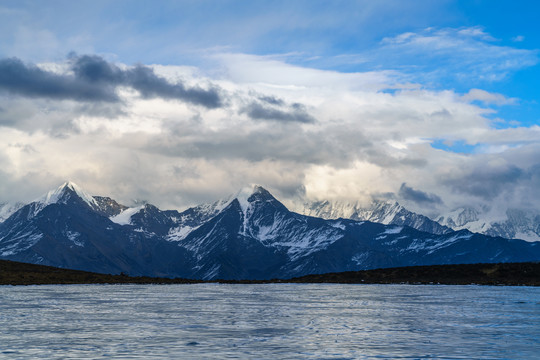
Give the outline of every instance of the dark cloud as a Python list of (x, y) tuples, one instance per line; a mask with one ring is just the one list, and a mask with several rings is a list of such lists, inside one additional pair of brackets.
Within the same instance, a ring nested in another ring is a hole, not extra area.
[(531, 167), (528, 172), (532, 181), (534, 181), (540, 185), (540, 163), (532, 166)]
[(117, 106), (117, 104), (111, 103), (82, 102), (75, 105), (73, 109), (74, 113), (79, 114), (84, 114), (90, 116), (94, 116), (107, 118), (112, 119), (117, 118), (121, 116), (127, 116), (128, 112), (122, 107)]
[(77, 56), (72, 54), (69, 58), (69, 63), (74, 75), (58, 74), (43, 70), (33, 65), (28, 65), (16, 58), (4, 59), (0, 60), (0, 89), (9, 93), (29, 97), (37, 97), (55, 99), (65, 99), (88, 102), (119, 102), (120, 100), (116, 92), (117, 87), (122, 86), (129, 87), (139, 92), (143, 98), (158, 98), (174, 99), (210, 108), (217, 108), (223, 105), (220, 88), (212, 87), (206, 89), (195, 87), (188, 88), (181, 82), (171, 83), (164, 78), (155, 74), (151, 68), (140, 65), (124, 70), (98, 56), (92, 55)]
[(513, 165), (490, 166), (486, 165), (476, 167), (472, 169), (466, 170), (456, 176), (442, 180), (444, 184), (451, 187), (453, 191), (479, 197), (488, 200), (492, 199), (508, 189), (514, 188), (517, 183), (530, 177), (530, 173), (519, 168)]
[[(296, 103), (288, 106), (281, 102), (276, 102), (276, 104), (266, 101), (266, 105), (259, 102), (253, 101), (241, 110), (241, 113), (246, 113), (252, 120), (265, 120), (283, 122), (314, 123), (315, 119), (308, 113), (304, 105)], [(270, 106), (267, 104), (276, 105), (281, 105), (279, 106)]]
[(47, 71), (41, 69), (33, 65), (27, 65), (17, 58), (0, 59), (0, 89), (12, 94), (20, 95), (28, 97), (36, 97), (54, 99), (67, 99), (79, 101), (97, 101), (114, 102), (119, 101), (113, 87), (90, 82), (75, 76), (60, 75)]
[(266, 103), (273, 105), (281, 106), (286, 104), (285, 103), (284, 100), (281, 99), (273, 96), (268, 96), (262, 95), (258, 97), (258, 99)]
[(222, 106), (222, 101), (220, 91), (216, 88), (204, 89), (197, 87), (191, 88), (187, 88), (181, 83), (171, 84), (165, 79), (156, 75), (151, 68), (139, 65), (134, 68), (125, 72), (126, 80), (126, 85), (129, 85), (140, 93), (143, 97), (148, 98), (158, 97), (165, 98), (182, 100), (194, 104), (203, 106), (207, 108), (217, 108)]
[(123, 71), (119, 69), (116, 65), (109, 63), (99, 56), (91, 55), (87, 55), (77, 56), (71, 53), (70, 57), (71, 67), (77, 78), (92, 83), (103, 83), (115, 85), (120, 85), (124, 83), (125, 79)]
[(416, 190), (411, 187), (407, 186), (406, 183), (402, 183), (401, 187), (400, 187), (398, 195), (403, 199), (412, 201), (418, 204), (427, 205), (431, 205), (442, 204), (442, 201), (440, 197), (434, 194), (427, 193), (420, 190)]

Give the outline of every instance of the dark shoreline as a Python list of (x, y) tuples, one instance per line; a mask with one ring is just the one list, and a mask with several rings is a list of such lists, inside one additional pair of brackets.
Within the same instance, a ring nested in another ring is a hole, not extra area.
[(186, 284), (209, 283), (244, 284), (299, 283), (330, 283), (353, 284), (421, 284), (466, 285), (472, 284), (483, 285), (532, 286), (540, 286), (540, 262), (519, 263), (443, 265), (418, 266), (357, 271), (323, 274), (309, 275), (291, 279), (253, 280), (218, 280), (208, 281), (177, 278), (173, 279), (153, 277), (132, 277), (124, 275), (111, 275), (64, 269), (47, 266), (0, 260), (0, 285), (34, 285), (57, 284)]

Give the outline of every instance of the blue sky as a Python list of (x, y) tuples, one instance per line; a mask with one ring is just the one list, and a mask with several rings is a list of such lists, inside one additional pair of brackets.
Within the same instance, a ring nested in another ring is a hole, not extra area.
[[(451, 89), (463, 93), (474, 87), (518, 99), (517, 103), (509, 106), (496, 106), (498, 116), (509, 121), (530, 125), (539, 123), (540, 112), (538, 83), (540, 79), (539, 60), (540, 39), (536, 16), (539, 12), (540, 6), (536, 1), (442, 1), (396, 1), (161, 1), (153, 3), (144, 1), (4, 1), (1, 6), (3, 16), (1, 53), (4, 57), (17, 56), (28, 61), (61, 61), (69, 51), (101, 54), (110, 59), (127, 63), (186, 65), (212, 67), (207, 58), (208, 53), (222, 51), (250, 54), (279, 56), (288, 63), (312, 68), (350, 72), (381, 70), (395, 70), (428, 88)], [(484, 34), (447, 47), (438, 53), (413, 43), (391, 44), (385, 41), (409, 32), (422, 37), (449, 41), (455, 40), (460, 29), (474, 29)]]
[[(0, 164), (4, 164), (4, 192), (16, 185), (22, 193), (44, 189), (68, 178), (105, 194), (117, 192), (125, 199), (154, 198), (155, 202), (177, 207), (209, 199), (240, 187), (244, 181), (264, 184), (286, 199), (296, 196), (362, 199), (386, 194), (414, 206), (427, 206), (398, 196), (403, 183), (443, 200), (422, 210), (435, 212), (435, 207), (455, 207), (472, 198), (483, 206), (513, 201), (536, 209), (540, 205), (527, 195), (537, 186), (540, 124), (540, 36), (536, 18), (540, 8), (536, 1), (314, 1), (3, 1), (0, 5), (0, 60), (7, 77), (0, 77), (0, 135), (9, 140), (0, 151)], [(166, 180), (153, 186), (146, 185), (155, 173)], [(35, 181), (36, 166), (40, 166), (47, 180)], [(88, 71), (98, 68), (108, 70), (97, 78)], [(223, 190), (214, 190), (218, 178)], [(491, 188), (491, 192), (480, 191), (483, 185)], [(461, 186), (472, 179), (475, 185)]]

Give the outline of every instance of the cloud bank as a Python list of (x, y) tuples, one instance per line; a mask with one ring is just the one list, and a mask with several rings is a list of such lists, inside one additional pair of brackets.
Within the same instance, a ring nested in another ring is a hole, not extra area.
[[(317, 69), (288, 63), (286, 57), (264, 56), (227, 52), (213, 52), (209, 58), (218, 73), (176, 65), (126, 65), (98, 55), (71, 55), (63, 61), (39, 64), (28, 63), (16, 58), (0, 59), (0, 191), (7, 200), (31, 200), (69, 178), (95, 194), (110, 195), (127, 204), (135, 200), (146, 200), (165, 208), (180, 208), (225, 196), (250, 183), (262, 184), (286, 202), (295, 198), (367, 200), (382, 196), (396, 199), (412, 209), (426, 213), (446, 210), (465, 205), (539, 208), (540, 188), (540, 126), (501, 126), (493, 117), (501, 106), (515, 106), (520, 100), (476, 87), (463, 91), (434, 89), (411, 77), (406, 68), (349, 72)], [(391, 50), (416, 55), (421, 51), (434, 50), (434, 56), (446, 56), (465, 45), (500, 52), (492, 58), (493, 82), (517, 68), (524, 57), (534, 64), (533, 54), (493, 45), (494, 40), (480, 28), (461, 28), (408, 33), (383, 40), (377, 56)], [(459, 72), (479, 75), (473, 62), (465, 61)], [(465, 144), (468, 151), (459, 151), (453, 144)], [(489, 56), (480, 57), (484, 66), (489, 65)], [(449, 69), (459, 65), (450, 59)], [(507, 59), (504, 66), (498, 64), (501, 58)]]
[(41, 69), (34, 65), (26, 65), (18, 58), (0, 59), (0, 89), (10, 94), (32, 97), (60, 100), (70, 100), (86, 102), (120, 102), (121, 100), (116, 91), (120, 87), (131, 88), (139, 93), (142, 98), (153, 98), (158, 97), (183, 101), (208, 108), (216, 108), (221, 106), (222, 99), (218, 88), (212, 87), (205, 89), (198, 87), (187, 88), (182, 82), (170, 82), (166, 79), (157, 75), (150, 67), (138, 65), (124, 70), (96, 55), (71, 55), (68, 62), (69, 68), (67, 73), (60, 74)]

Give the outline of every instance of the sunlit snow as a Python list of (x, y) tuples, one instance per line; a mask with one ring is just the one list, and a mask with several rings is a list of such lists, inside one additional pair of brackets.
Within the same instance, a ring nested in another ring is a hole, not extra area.
[(131, 217), (143, 209), (145, 205), (141, 205), (141, 206), (129, 208), (123, 211), (119, 214), (111, 217), (110, 218), (111, 221), (120, 225), (131, 225)]

